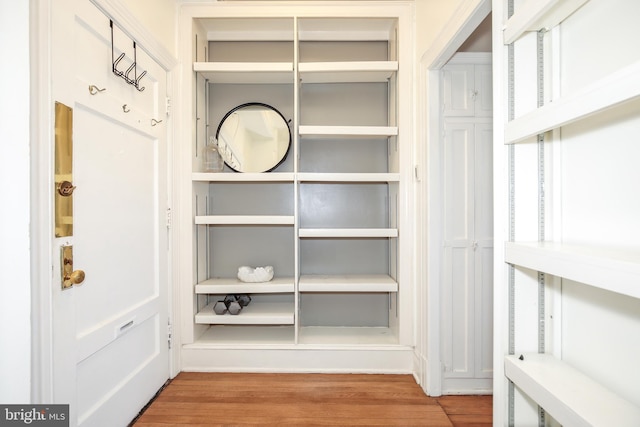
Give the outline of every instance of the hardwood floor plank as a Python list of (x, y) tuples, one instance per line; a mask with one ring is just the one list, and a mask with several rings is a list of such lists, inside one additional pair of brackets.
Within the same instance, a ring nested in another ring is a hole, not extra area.
[[(235, 425), (294, 425), (298, 426), (375, 425), (391, 426), (398, 425), (443, 426), (488, 426), (491, 421), (491, 401), (483, 397), (478, 400), (476, 395), (467, 400), (464, 396), (446, 396), (442, 398), (427, 397), (411, 375), (345, 374), (256, 374), (222, 373), (191, 373), (185, 372), (178, 375), (160, 394), (135, 422), (135, 427), (145, 427)], [(452, 413), (448, 416), (444, 409), (448, 408)]]

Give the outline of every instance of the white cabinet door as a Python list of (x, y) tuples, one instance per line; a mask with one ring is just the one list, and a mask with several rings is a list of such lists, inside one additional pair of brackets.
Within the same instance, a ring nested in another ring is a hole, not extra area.
[(492, 192), (492, 132), (490, 123), (476, 123), (456, 119), (444, 121), (444, 242), (442, 308), (442, 360), (445, 371), (443, 375), (443, 393), (464, 390), (490, 388), (492, 372), (492, 266), (493, 261)]
[(443, 83), (443, 96), (442, 101), (444, 105), (444, 117), (492, 117), (492, 70), (490, 64), (448, 64), (442, 69)]
[[(142, 92), (112, 73), (110, 20), (88, 1), (56, 1), (52, 13), (52, 48), (53, 98), (73, 109), (73, 184), (77, 187), (73, 194), (73, 236), (54, 239), (52, 245), (54, 260), (59, 258), (60, 246), (72, 245), (74, 254), (73, 269), (86, 272), (84, 283), (63, 291), (55, 274), (53, 280), (54, 398), (56, 402), (70, 404), (70, 425), (105, 426), (127, 425), (169, 377), (167, 333), (168, 313), (168, 251), (166, 221), (167, 198), (166, 133), (163, 101), (166, 95), (166, 72), (138, 47), (137, 52), (138, 69), (128, 76), (148, 71), (139, 82)], [(133, 56), (133, 43), (116, 27), (116, 57), (122, 49), (127, 55), (118, 68), (126, 72)]]

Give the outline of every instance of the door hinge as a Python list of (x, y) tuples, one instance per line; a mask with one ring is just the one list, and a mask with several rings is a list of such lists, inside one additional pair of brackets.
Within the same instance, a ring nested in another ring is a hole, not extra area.
[(166, 213), (166, 226), (169, 230), (171, 228), (172, 224), (172, 213), (171, 208), (167, 208)]
[(169, 319), (168, 321), (167, 332), (167, 336), (168, 348), (171, 349), (172, 347), (172, 325)]
[(165, 100), (165, 112), (168, 117), (170, 115), (171, 105), (171, 99), (170, 97), (166, 97)]

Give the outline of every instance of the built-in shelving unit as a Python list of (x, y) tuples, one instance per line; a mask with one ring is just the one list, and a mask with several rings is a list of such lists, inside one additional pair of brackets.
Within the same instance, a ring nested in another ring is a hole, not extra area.
[[(196, 54), (190, 67), (193, 87), (192, 148), (190, 177), (193, 212), (190, 225), (192, 231), (187, 251), (192, 253), (191, 297), (193, 328), (186, 330), (184, 361), (201, 369), (260, 369), (290, 361), (285, 370), (363, 370), (411, 371), (412, 291), (410, 252), (399, 236), (400, 220), (408, 206), (410, 145), (410, 73), (400, 77), (400, 64), (410, 71), (412, 59), (411, 47), (399, 47), (409, 38), (411, 9), (407, 4), (336, 7), (336, 3), (293, 6), (271, 5), (266, 16), (262, 7), (249, 10), (241, 5), (220, 4), (183, 6), (184, 24), (189, 30)], [(292, 140), (286, 159), (269, 173), (235, 173), (227, 167), (220, 173), (205, 173), (200, 170), (198, 147), (204, 146), (198, 138), (210, 138), (227, 111), (246, 102), (261, 102), (275, 107), (288, 122)], [(243, 283), (235, 277), (238, 266), (274, 265), (274, 279), (264, 283)], [(252, 300), (238, 315), (215, 315), (213, 305), (227, 295), (248, 294)], [(283, 357), (271, 360), (251, 351), (265, 345)], [(323, 351), (308, 358), (303, 351)], [(361, 364), (362, 357), (370, 357), (370, 362)], [(320, 367), (314, 360), (325, 360)], [(204, 359), (206, 353), (217, 357)], [(403, 119), (398, 112), (406, 109)]]
[[(620, 40), (613, 37), (590, 46), (590, 22), (599, 22), (598, 34), (636, 27), (626, 16), (637, 12), (637, 6), (624, 1), (612, 4), (595, 1), (525, 1), (504, 24), (504, 45), (493, 52), (502, 69), (503, 89), (512, 96), (509, 103), (513, 119), (504, 125), (505, 175), (501, 176), (510, 205), (504, 206), (511, 231), (504, 236), (504, 261), (512, 267), (498, 276), (496, 318), (496, 355), (503, 354), (503, 377), (496, 375), (494, 415), (498, 425), (534, 423), (535, 413), (542, 422), (576, 426), (631, 426), (640, 424), (640, 404), (634, 364), (626, 354), (638, 354), (637, 332), (640, 291), (640, 256), (636, 218), (640, 212), (625, 201), (634, 196), (628, 192), (629, 182), (640, 179), (636, 166), (629, 160), (638, 146), (629, 134), (640, 125), (636, 107), (640, 96), (638, 56), (622, 46)], [(591, 63), (594, 69), (608, 51), (618, 52), (620, 67), (607, 75), (589, 68), (570, 53), (587, 48), (597, 61)], [(542, 81), (544, 105), (531, 107), (525, 99), (535, 100), (537, 94), (528, 93), (518, 78), (527, 79), (526, 68), (538, 70), (538, 81)], [(573, 88), (571, 78), (595, 75), (581, 88)], [(607, 182), (601, 187), (584, 178), (595, 175)], [(521, 225), (523, 221), (540, 234), (538, 241)], [(540, 59), (552, 58), (551, 71), (540, 67)], [(534, 31), (546, 29), (535, 50)], [(530, 212), (538, 198), (537, 220)], [(594, 200), (609, 200), (597, 202), (603, 209), (591, 209)], [(508, 11), (506, 2), (494, 14)], [(606, 227), (609, 233), (597, 233), (598, 227)]]

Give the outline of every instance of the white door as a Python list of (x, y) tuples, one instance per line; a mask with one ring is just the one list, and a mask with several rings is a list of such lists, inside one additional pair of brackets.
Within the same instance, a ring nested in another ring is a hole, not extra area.
[(474, 123), (468, 119), (444, 119), (444, 231), (442, 307), (441, 311), (442, 361), (444, 368), (442, 387), (444, 393), (491, 391), (492, 365), (492, 302), (493, 265), (492, 156), (492, 131), (490, 123)]
[[(81, 285), (62, 291), (59, 282), (59, 267), (54, 267), (53, 316), (54, 398), (56, 403), (70, 403), (71, 425), (102, 426), (123, 426), (129, 423), (169, 377), (167, 330), (168, 318), (168, 234), (166, 225), (167, 195), (166, 122), (165, 112), (166, 72), (136, 45), (137, 68), (131, 70), (129, 77), (147, 72), (139, 81), (140, 90), (112, 72), (111, 21), (87, 0), (55, 0), (52, 9), (52, 97), (73, 110), (73, 183), (76, 187), (73, 196), (73, 236), (54, 239), (52, 247), (54, 259), (60, 259), (60, 246), (73, 245), (73, 269), (85, 271), (86, 277)], [(126, 56), (117, 66), (126, 73), (134, 56), (133, 42), (116, 26), (114, 30), (116, 59), (123, 50)]]

